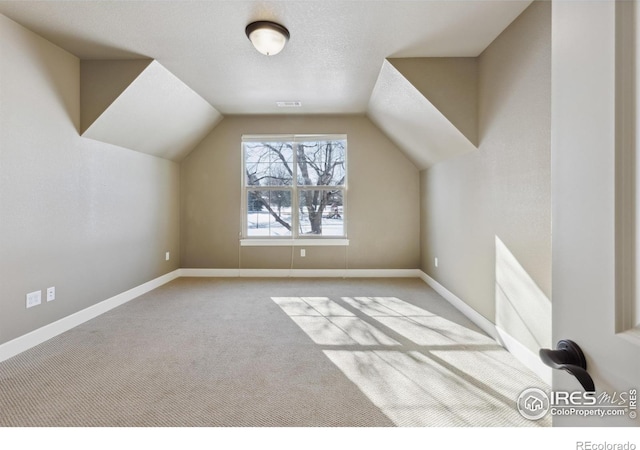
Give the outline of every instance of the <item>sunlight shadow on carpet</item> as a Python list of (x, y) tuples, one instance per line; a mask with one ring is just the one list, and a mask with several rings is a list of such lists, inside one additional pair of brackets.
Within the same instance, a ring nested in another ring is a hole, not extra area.
[(321, 348), (324, 354), (397, 426), (550, 426), (548, 418), (533, 423), (521, 417), (517, 411), (515, 403), (520, 391), (533, 386), (544, 387), (542, 383), (491, 338), (396, 297), (342, 297), (338, 299), (323, 297), (272, 297), (273, 301)]

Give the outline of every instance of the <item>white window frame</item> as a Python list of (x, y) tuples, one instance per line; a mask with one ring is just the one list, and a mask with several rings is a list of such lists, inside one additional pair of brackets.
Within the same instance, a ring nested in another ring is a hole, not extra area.
[[(347, 236), (347, 224), (348, 214), (347, 210), (348, 178), (348, 142), (346, 134), (292, 134), (290, 135), (243, 135), (241, 142), (241, 220), (242, 226), (240, 242), (241, 246), (346, 246), (350, 244)], [(260, 191), (281, 190), (291, 192), (292, 215), (291, 222), (292, 231), (291, 236), (248, 236), (248, 197), (249, 191), (256, 190), (255, 186), (248, 185), (246, 179), (245, 154), (244, 144), (248, 142), (288, 142), (293, 144), (293, 161), (292, 165), (293, 175), (291, 186), (275, 187), (261, 187)], [(314, 140), (323, 141), (334, 140), (345, 140), (345, 178), (344, 185), (336, 186), (299, 186), (297, 180), (298, 171), (296, 142), (308, 142)], [(299, 213), (293, 205), (299, 205), (299, 190), (335, 190), (342, 190), (343, 236), (329, 236), (300, 234), (299, 227)]]

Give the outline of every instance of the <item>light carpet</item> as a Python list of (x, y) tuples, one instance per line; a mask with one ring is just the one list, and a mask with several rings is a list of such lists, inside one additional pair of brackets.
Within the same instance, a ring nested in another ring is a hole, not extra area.
[(519, 393), (527, 387), (548, 387), (419, 279), (260, 279), (180, 278), (0, 364), (0, 426), (136, 426), (141, 427), (208, 426), (328, 426), (373, 427), (396, 426), (550, 426), (549, 418), (534, 422), (522, 418), (514, 406)]

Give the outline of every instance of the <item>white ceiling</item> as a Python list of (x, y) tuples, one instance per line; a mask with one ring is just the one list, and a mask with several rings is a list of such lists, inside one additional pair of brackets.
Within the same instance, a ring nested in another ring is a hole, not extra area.
[[(224, 114), (321, 113), (364, 113), (385, 57), (477, 56), (530, 4), (532, 0), (439, 0), (383, 1), (379, 0), (219, 1), (112, 1), (102, 0), (68, 1), (0, 1), (0, 12), (83, 59), (154, 58)], [(244, 34), (245, 25), (256, 20), (273, 20), (287, 26), (292, 38), (281, 54), (269, 57), (258, 54)], [(304, 107), (297, 109), (276, 108), (276, 101), (302, 101)]]

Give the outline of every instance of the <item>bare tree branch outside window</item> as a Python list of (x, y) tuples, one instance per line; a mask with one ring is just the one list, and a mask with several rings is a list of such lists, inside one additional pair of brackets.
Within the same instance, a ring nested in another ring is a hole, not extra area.
[[(293, 235), (344, 236), (344, 195), (346, 176), (346, 139), (313, 140), (309, 139), (290, 142), (245, 142), (244, 147), (247, 230), (247, 236), (289, 236)], [(297, 207), (292, 204), (293, 198), (297, 198)], [(293, 229), (297, 223), (297, 230)]]

